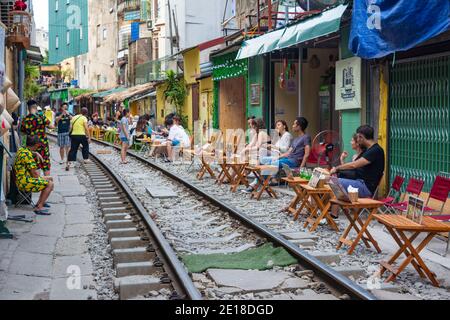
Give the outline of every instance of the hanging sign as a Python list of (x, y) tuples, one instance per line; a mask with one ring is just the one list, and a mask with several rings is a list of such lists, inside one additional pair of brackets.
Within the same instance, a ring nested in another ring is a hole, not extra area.
[(357, 57), (336, 61), (336, 110), (360, 109), (362, 108), (361, 101), (361, 87), (362, 89), (361, 81), (362, 59)]

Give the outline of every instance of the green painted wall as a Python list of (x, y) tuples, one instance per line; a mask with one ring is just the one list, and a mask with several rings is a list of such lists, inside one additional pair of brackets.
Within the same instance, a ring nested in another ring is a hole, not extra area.
[[(49, 16), (49, 64), (55, 64), (59, 63), (65, 59), (83, 54), (88, 52), (88, 0), (72, 0), (68, 3), (64, 0), (48, 0)], [(67, 31), (69, 31), (70, 42), (67, 45)], [(59, 43), (58, 50), (56, 47), (56, 39), (58, 35)], [(82, 39), (80, 39), (80, 24), (82, 29)], [(56, 3), (58, 3), (58, 10), (56, 10)]]
[[(341, 113), (341, 133), (344, 145), (344, 150), (349, 152), (351, 158), (354, 154), (350, 144), (352, 137), (356, 131), (356, 130), (361, 124), (361, 109), (355, 109), (353, 110), (343, 110)], [(349, 49), (349, 44), (350, 26), (342, 28), (341, 29), (340, 54), (340, 59), (345, 59), (353, 57), (352, 53)]]
[[(265, 95), (264, 77), (265, 72), (264, 67), (265, 67), (264, 58), (260, 56), (249, 59), (248, 83), (247, 94), (247, 118), (253, 116), (257, 118), (264, 118)], [(252, 91), (252, 85), (259, 85), (260, 91), (259, 105), (254, 105), (251, 103)]]

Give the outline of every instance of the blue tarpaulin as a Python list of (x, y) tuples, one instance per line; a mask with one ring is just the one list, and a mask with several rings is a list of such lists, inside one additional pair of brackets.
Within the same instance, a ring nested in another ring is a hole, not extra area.
[(429, 39), (449, 29), (449, 16), (450, 0), (355, 0), (353, 3), (353, 10), (352, 25), (349, 43), (350, 50), (357, 56), (367, 59), (383, 57), (397, 51), (403, 51), (408, 50)]

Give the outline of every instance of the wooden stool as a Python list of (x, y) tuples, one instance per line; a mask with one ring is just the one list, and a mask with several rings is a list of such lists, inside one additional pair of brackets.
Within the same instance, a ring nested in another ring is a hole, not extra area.
[[(340, 249), (344, 244), (350, 246), (348, 253), (350, 255), (352, 254), (361, 239), (362, 239), (367, 248), (371, 249), (371, 243), (378, 253), (381, 253), (381, 249), (368, 230), (368, 227), (373, 217), (384, 204), (381, 202), (371, 199), (359, 199), (358, 202), (350, 203), (337, 200), (331, 200), (331, 203), (340, 206), (350, 223), (340, 239), (337, 249)], [(371, 213), (365, 223), (361, 220), (360, 215), (365, 210)], [(346, 239), (352, 229), (354, 229), (357, 233), (357, 237), (353, 240)], [(367, 238), (363, 236), (364, 234), (368, 237)]]
[[(311, 224), (310, 232), (314, 232), (318, 227), (324, 218), (333, 230), (340, 231), (334, 220), (330, 215), (329, 212), (331, 205), (330, 201), (333, 194), (331, 189), (328, 185), (322, 188), (314, 188), (307, 185), (299, 185), (304, 191), (303, 206), (297, 211), (295, 216), (295, 220), (297, 220), (299, 215), (303, 209), (303, 207), (307, 207), (310, 211), (310, 216), (306, 220), (303, 228), (307, 228)], [(312, 200), (314, 201), (315, 205), (310, 201)], [(319, 209), (321, 213), (318, 214)]]
[(301, 202), (302, 202), (305, 195), (304, 191), (305, 190), (300, 187), (300, 185), (304, 185), (309, 183), (309, 181), (305, 179), (298, 177), (294, 177), (296, 178), (283, 178), (282, 180), (288, 183), (289, 187), (293, 189), (296, 194), (296, 195), (287, 208), (283, 209), (282, 212), (286, 212), (290, 214), (294, 214), (295, 215), (297, 211), (297, 205)]
[[(263, 193), (265, 192), (271, 197), (277, 199), (277, 195), (270, 185), (270, 182), (274, 174), (267, 175), (265, 179), (262, 173), (264, 171), (272, 171), (276, 170), (278, 173), (278, 167), (266, 165), (261, 166), (247, 166), (245, 170), (247, 171), (247, 177), (250, 172), (254, 174), (258, 182), (257, 187), (256, 185), (255, 190), (252, 194), (252, 197), (259, 201), (261, 198)], [(261, 187), (261, 190), (257, 190)]]

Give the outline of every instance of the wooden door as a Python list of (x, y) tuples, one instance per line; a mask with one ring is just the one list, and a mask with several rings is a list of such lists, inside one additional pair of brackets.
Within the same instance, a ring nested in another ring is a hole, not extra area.
[(223, 80), (220, 83), (220, 87), (219, 91), (220, 95), (219, 106), (219, 121), (220, 129), (224, 132), (228, 129), (239, 129), (246, 130), (246, 95), (245, 90), (246, 86), (244, 77), (238, 77), (240, 78), (235, 78)]

